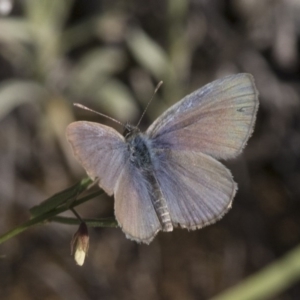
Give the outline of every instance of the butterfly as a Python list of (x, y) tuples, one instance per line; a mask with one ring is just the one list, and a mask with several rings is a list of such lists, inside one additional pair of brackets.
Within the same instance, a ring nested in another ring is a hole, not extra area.
[(127, 134), (123, 136), (113, 128), (94, 122), (80, 121), (69, 124), (66, 131), (67, 138), (72, 147), (74, 155), (92, 179), (97, 179), (100, 187), (109, 195), (114, 195), (115, 201), (114, 205), (116, 221), (129, 239), (149, 244), (160, 230), (169, 232), (178, 227), (194, 230), (216, 222), (230, 209), (237, 187), (229, 170), (217, 160), (234, 158), (241, 153), (253, 131), (254, 125), (259, 104), (257, 91), (252, 74), (242, 73), (225, 77), (210, 83), (190, 94), (172, 106), (153, 122), (151, 126), (144, 132), (133, 126), (126, 126)]

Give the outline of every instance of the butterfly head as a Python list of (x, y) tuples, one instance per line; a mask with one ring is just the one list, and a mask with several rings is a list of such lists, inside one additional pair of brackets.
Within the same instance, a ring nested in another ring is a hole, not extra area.
[(124, 136), (126, 140), (130, 139), (131, 137), (137, 135), (140, 131), (140, 129), (136, 126), (132, 125), (128, 123), (126, 123), (124, 127), (125, 127), (123, 134), (123, 136)]

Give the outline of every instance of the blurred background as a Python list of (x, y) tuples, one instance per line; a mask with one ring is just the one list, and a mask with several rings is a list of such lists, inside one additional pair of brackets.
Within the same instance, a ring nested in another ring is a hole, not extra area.
[[(85, 176), (84, 171), (73, 158), (65, 137), (65, 127), (74, 120), (89, 120), (103, 123), (122, 131), (118, 125), (97, 115), (73, 107), (72, 103), (78, 102), (124, 122), (136, 123), (159, 81), (163, 80), (164, 84), (147, 111), (141, 125), (143, 130), (166, 109), (188, 93), (217, 78), (241, 72), (253, 73), (260, 95), (260, 106), (255, 131), (242, 155), (236, 159), (224, 163), (231, 169), (239, 189), (231, 210), (221, 221), (204, 229), (193, 232), (178, 229), (171, 233), (160, 233), (149, 246), (141, 245), (126, 239), (120, 228), (90, 228), (90, 246), (89, 255), (83, 268), (76, 266), (70, 254), (70, 239), (78, 227), (53, 223), (35, 227), (0, 245), (0, 298), (10, 300), (55, 299), (209, 299), (242, 282), (246, 278), (286, 255), (300, 243), (300, 73), (299, 63), (300, 1), (296, 0), (164, 0), (139, 1), (79, 0), (0, 0), (0, 235), (29, 219), (29, 208), (58, 192), (67, 188)], [(85, 218), (108, 217), (113, 215), (113, 199), (104, 195), (79, 207), (78, 212)], [(271, 299), (300, 299), (300, 285), (292, 278), (293, 283)]]

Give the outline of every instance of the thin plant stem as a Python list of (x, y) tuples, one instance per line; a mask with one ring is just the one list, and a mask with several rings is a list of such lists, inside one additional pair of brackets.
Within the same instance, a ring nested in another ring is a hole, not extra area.
[(101, 190), (86, 196), (73, 202), (70, 206), (64, 205), (58, 208), (33, 218), (16, 227), (15, 228), (0, 236), (0, 244), (1, 244), (6, 241), (13, 237), (14, 237), (23, 232), (29, 228), (35, 225), (46, 222), (59, 214), (88, 201), (93, 198), (102, 194), (104, 192)]
[[(83, 220), (89, 228), (90, 227), (114, 227), (112, 228), (118, 227), (117, 223), (115, 219), (116, 218), (95, 218), (93, 219), (85, 219)], [(76, 218), (75, 218), (57, 216), (50, 219), (49, 220), (49, 221), (63, 224), (72, 225), (80, 225), (81, 221)]]
[(84, 222), (82, 218), (81, 217), (73, 207), (70, 208), (70, 209), (76, 217), (80, 222)]

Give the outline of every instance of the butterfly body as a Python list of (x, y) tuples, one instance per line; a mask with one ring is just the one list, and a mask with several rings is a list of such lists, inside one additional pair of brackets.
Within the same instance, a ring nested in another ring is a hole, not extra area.
[(236, 74), (210, 83), (184, 98), (166, 111), (143, 133), (137, 127), (125, 126), (128, 132), (124, 137), (111, 127), (96, 123), (81, 121), (70, 124), (67, 129), (67, 137), (73, 149), (74, 155), (83, 166), (91, 178), (99, 180), (99, 185), (106, 193), (115, 197), (115, 215), (118, 223), (128, 238), (139, 242), (150, 243), (158, 231), (172, 231), (175, 226), (194, 230), (216, 222), (230, 209), (237, 187), (229, 170), (216, 159), (226, 159), (235, 157), (240, 154), (252, 132), (258, 107), (258, 94), (251, 74)]
[(159, 185), (155, 176), (154, 168), (157, 168), (156, 164), (158, 161), (156, 155), (156, 151), (153, 151), (150, 138), (139, 130), (139, 129), (134, 127), (130, 127), (128, 132), (125, 137), (125, 140), (128, 145), (128, 150), (130, 153), (130, 157), (128, 162), (138, 169), (140, 173), (140, 180), (142, 180), (146, 183), (148, 183), (148, 191), (154, 208), (158, 218), (162, 226), (162, 231), (172, 231), (173, 227), (168, 210), (166, 203)]
[(149, 139), (138, 130), (139, 129), (134, 128), (126, 135), (125, 140), (128, 145), (128, 150), (130, 153), (130, 162), (136, 166), (138, 168), (142, 170), (147, 170), (152, 168), (151, 155), (151, 153), (149, 149), (150, 146)]

